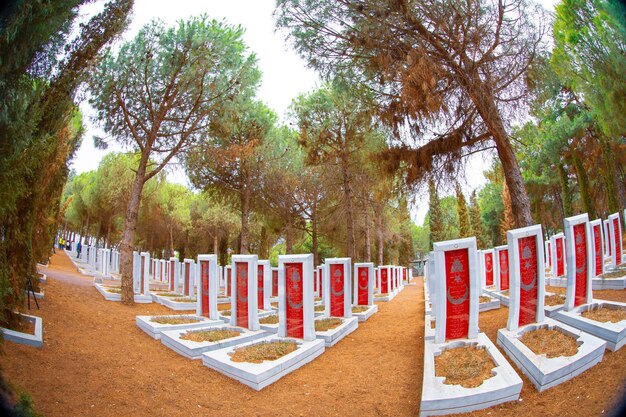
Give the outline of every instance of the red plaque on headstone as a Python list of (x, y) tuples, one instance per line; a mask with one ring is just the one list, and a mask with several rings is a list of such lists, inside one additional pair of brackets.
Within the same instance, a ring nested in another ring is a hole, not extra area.
[(174, 291), (175, 271), (175, 260), (170, 260), (170, 280), (169, 285), (170, 291)]
[(248, 328), (248, 262), (235, 262), (236, 274), (236, 299), (237, 317), (236, 324), (241, 327)]
[(557, 277), (563, 276), (565, 272), (564, 271), (563, 247), (563, 242), (562, 238), (556, 238), (555, 241), (556, 250), (555, 248), (556, 255), (557, 275)]
[(602, 267), (603, 257), (602, 252), (601, 229), (601, 225), (596, 223), (593, 227), (594, 246), (595, 256), (595, 266), (594, 264), (595, 270), (593, 276), (595, 277), (602, 274)]
[(606, 240), (606, 244), (607, 248), (606, 247), (607, 254), (609, 257), (612, 256), (612, 252), (610, 242), (610, 226), (607, 220), (607, 223), (604, 223)]
[(357, 267), (357, 277), (358, 287), (357, 296), (358, 294), (357, 301), (357, 305), (368, 305), (369, 285), (369, 267)]
[(190, 274), (190, 263), (185, 263), (185, 276), (184, 295), (187, 296), (189, 295)]
[(469, 270), (469, 260), (468, 249), (460, 249), (445, 252), (446, 296), (446, 339), (466, 338), (468, 336), (469, 326), (470, 295)]
[(578, 306), (586, 303), (587, 281), (587, 249), (585, 223), (578, 224), (573, 227), (575, 256), (575, 289), (574, 306)]
[(200, 276), (201, 282), (201, 312), (202, 316), (209, 317), (209, 265), (210, 265), (208, 261), (200, 261), (201, 272)]
[(493, 285), (493, 280), (494, 276), (493, 269), (493, 253), (491, 252), (487, 252), (489, 253), (485, 253), (485, 263), (486, 285), (489, 286)]
[(303, 290), (304, 286), (303, 279), (303, 263), (285, 263), (285, 281), (286, 311), (286, 331), (287, 337), (304, 338)]
[(381, 290), (380, 288), (381, 293), (387, 293), (389, 292), (388, 273), (388, 268), (381, 268), (380, 270)]
[(504, 291), (509, 289), (509, 268), (508, 249), (503, 249), (499, 251), (500, 282), (500, 290)]
[(615, 260), (615, 264), (617, 265), (621, 264), (621, 256), (622, 252), (620, 234), (620, 227), (619, 217), (615, 217), (613, 220), (613, 227), (615, 247), (615, 250), (613, 255)]
[(403, 280), (406, 281), (407, 281), (407, 269), (403, 269)]
[(547, 249), (547, 262), (550, 266), (551, 262), (551, 246), (552, 245), (548, 244)]
[(314, 274), (313, 278), (314, 290), (315, 294), (318, 290), (318, 281), (317, 276), (318, 278), (318, 272), (316, 268), (314, 271)]
[(324, 281), (323, 274), (324, 268), (320, 268), (319, 271), (319, 277), (320, 283), (319, 294), (320, 298), (323, 297), (323, 292), (324, 284), (323, 286)]
[(274, 270), (272, 270), (272, 284), (273, 282), (272, 289), (272, 295), (274, 296), (278, 296), (278, 270), (276, 269)]
[(530, 236), (518, 239), (518, 245), (520, 256), (520, 284), (519, 317), (518, 326), (523, 326), (536, 321), (538, 290), (538, 268), (536, 236)]
[(345, 288), (344, 265), (342, 264), (330, 264), (330, 315), (336, 317), (344, 317), (344, 292)]
[(257, 303), (259, 309), (263, 309), (264, 307), (264, 265), (260, 264), (258, 265), (257, 280), (257, 295), (258, 293)]
[(226, 282), (227, 290), (227, 296), (230, 297), (232, 293), (232, 283), (231, 279), (232, 275), (232, 268), (230, 268), (226, 270), (226, 274), (227, 284)]

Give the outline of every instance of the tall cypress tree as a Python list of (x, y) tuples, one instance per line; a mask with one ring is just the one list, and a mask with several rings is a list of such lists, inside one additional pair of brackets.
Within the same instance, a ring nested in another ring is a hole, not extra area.
[(429, 179), (429, 217), (430, 239), (430, 248), (433, 249), (433, 243), (444, 239), (444, 228), (442, 218), (442, 212), (438, 195), (435, 183), (433, 179)]
[(467, 203), (461, 189), (460, 184), (456, 181), (455, 187), (457, 202), (457, 211), (459, 219), (459, 238), (471, 237), (472, 233), (469, 214), (468, 210)]

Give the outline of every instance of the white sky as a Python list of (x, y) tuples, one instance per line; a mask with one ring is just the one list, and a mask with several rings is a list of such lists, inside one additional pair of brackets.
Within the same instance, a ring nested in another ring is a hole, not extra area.
[[(246, 30), (244, 40), (250, 50), (257, 55), (259, 67), (263, 73), (262, 83), (257, 95), (284, 119), (286, 111), (292, 99), (301, 93), (312, 90), (319, 79), (285, 42), (282, 34), (276, 33), (272, 13), (274, 9), (275, 0), (135, 0), (132, 24), (124, 35), (124, 39), (132, 39), (141, 27), (154, 18), (159, 18), (171, 26), (179, 20), (204, 13), (215, 19), (224, 19), (230, 24), (243, 26)], [(72, 168), (79, 173), (96, 169), (103, 156), (116, 148), (103, 151), (94, 148), (92, 139), (94, 135), (105, 135), (93, 126), (88, 119), (93, 113), (88, 104), (83, 103), (80, 108), (86, 116), (86, 136), (72, 163)], [(460, 181), (466, 193), (486, 183), (482, 172), (491, 157), (487, 155), (477, 155), (468, 160), (465, 177)], [(428, 209), (428, 196), (425, 189), (418, 192), (411, 213), (414, 221), (420, 226)], [(172, 169), (168, 175), (169, 180), (187, 184), (186, 175), (179, 169)], [(102, 7), (102, 0), (85, 8), (85, 13), (92, 13)], [(539, 0), (551, 12), (558, 0)]]

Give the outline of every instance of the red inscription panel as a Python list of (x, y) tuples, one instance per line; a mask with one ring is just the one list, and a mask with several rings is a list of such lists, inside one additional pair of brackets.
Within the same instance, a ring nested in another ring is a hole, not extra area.
[(174, 279), (175, 273), (175, 262), (176, 261), (172, 260), (170, 262), (170, 280), (169, 285), (170, 291), (174, 291), (174, 283), (175, 277)]
[(330, 315), (336, 317), (344, 317), (344, 293), (345, 287), (344, 264), (330, 264)]
[(523, 326), (536, 321), (538, 290), (538, 266), (536, 238), (533, 236), (521, 238), (517, 241), (520, 255), (520, 293), (519, 326)]
[(405, 269), (403, 269), (403, 280), (406, 281), (407, 281), (407, 270)]
[(368, 301), (369, 277), (369, 267), (357, 267), (357, 279), (358, 287), (357, 296), (358, 294), (357, 301), (357, 305), (368, 305)]
[(257, 291), (258, 295), (257, 300), (257, 305), (259, 309), (263, 309), (264, 307), (264, 265), (258, 265), (257, 280)]
[(446, 339), (466, 338), (468, 336), (469, 324), (470, 296), (469, 277), (469, 260), (468, 249), (460, 249), (445, 252), (446, 294), (447, 299), (446, 304)]
[(380, 288), (381, 293), (387, 293), (389, 292), (388, 273), (388, 268), (382, 268), (380, 270), (381, 290)]
[(585, 223), (573, 226), (575, 253), (575, 291), (574, 306), (584, 305), (586, 301), (587, 283), (587, 270), (588, 266), (587, 261), (587, 249)]
[(547, 249), (547, 261), (548, 265), (551, 265), (551, 246), (552, 245), (548, 244)]
[(601, 227), (599, 223), (593, 226), (594, 247), (595, 255), (594, 275), (593, 273), (594, 278), (602, 273), (602, 268), (603, 256), (602, 252), (601, 231)]
[(485, 267), (486, 281), (486, 285), (489, 286), (493, 285), (494, 272), (493, 271), (493, 254), (494, 253), (490, 252), (489, 253), (485, 253)]
[(564, 268), (563, 247), (563, 243), (564, 243), (562, 238), (556, 238), (555, 241), (556, 251), (555, 249), (556, 254), (557, 274), (558, 277), (563, 276), (565, 273)]
[(504, 291), (509, 289), (509, 268), (508, 249), (503, 249), (498, 252), (499, 259), (500, 275), (500, 290)]
[(613, 227), (615, 247), (615, 250), (613, 255), (615, 260), (615, 264), (617, 265), (621, 264), (621, 257), (622, 251), (620, 235), (620, 225), (619, 218), (613, 218)]
[(232, 268), (230, 268), (226, 270), (227, 272), (226, 271), (227, 278), (226, 276), (227, 282), (227, 296), (229, 296), (230, 297), (232, 293), (232, 283), (231, 279), (232, 275)]
[(248, 262), (235, 262), (236, 274), (236, 299), (237, 317), (236, 324), (241, 327), (248, 328)]
[(610, 237), (610, 226), (608, 222), (604, 224), (605, 230), (606, 242), (608, 247), (607, 248), (607, 254), (612, 257), (612, 253), (610, 241), (609, 235)]
[(184, 291), (184, 295), (187, 296), (189, 295), (190, 273), (190, 263), (185, 263), (185, 278)]
[(202, 316), (209, 317), (209, 261), (200, 261), (201, 275), (200, 273), (201, 285), (201, 312)]
[(317, 292), (318, 290), (318, 271), (316, 270), (314, 270), (314, 278), (313, 282), (314, 286), (314, 292)]
[(319, 292), (320, 298), (323, 297), (323, 293), (324, 283), (323, 273), (324, 269), (320, 267), (319, 272), (319, 277), (320, 285)]
[(272, 295), (274, 296), (278, 296), (278, 270), (276, 269), (277, 270), (272, 270), (272, 284), (273, 282), (272, 289)]
[(285, 279), (286, 311), (286, 329), (287, 337), (304, 338), (303, 290), (304, 286), (303, 279), (303, 263), (285, 263)]

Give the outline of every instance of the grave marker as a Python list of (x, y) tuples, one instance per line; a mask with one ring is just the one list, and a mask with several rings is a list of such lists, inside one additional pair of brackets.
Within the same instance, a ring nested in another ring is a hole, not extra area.
[(564, 219), (564, 223), (567, 249), (567, 288), (565, 305), (564, 307), (565, 311), (569, 311), (578, 306), (592, 302), (592, 266), (591, 261), (594, 255), (593, 246), (587, 213), (571, 217)]
[(257, 272), (257, 287), (258, 301), (257, 299), (258, 308), (262, 310), (269, 310), (270, 308), (271, 287), (272, 283), (271, 269), (271, 265), (269, 260), (259, 260), (257, 264), (258, 271)]
[(313, 291), (313, 254), (307, 255), (279, 255), (279, 286), (279, 319), (278, 336), (298, 338), (307, 341), (312, 341), (316, 339), (314, 322)]
[(258, 259), (257, 255), (232, 255), (231, 272), (231, 325), (243, 327), (253, 331), (259, 330), (259, 326), (257, 305), (257, 289)]
[(343, 317), (348, 318), (352, 317), (352, 307), (351, 298), (352, 294), (351, 287), (350, 258), (330, 258), (325, 261), (324, 285), (325, 289), (324, 294), (325, 315), (329, 317)]
[(593, 248), (593, 270), (592, 275), (594, 278), (604, 273), (603, 237), (603, 231), (602, 220), (598, 219), (591, 222), (590, 223), (591, 232), (592, 236)]
[(497, 290), (501, 291), (505, 291), (509, 289), (509, 270), (508, 249), (507, 245), (502, 245), (494, 248), (494, 256), (496, 261), (495, 265), (498, 279), (497, 280)]
[(609, 245), (611, 252), (610, 267), (614, 268), (622, 263), (622, 235), (620, 218), (619, 213), (615, 213), (608, 216), (609, 226)]
[(355, 304), (365, 306), (369, 306), (373, 304), (373, 292), (374, 270), (374, 263), (354, 263), (354, 296)]
[(218, 320), (219, 316), (217, 306), (217, 302), (218, 284), (217, 279), (218, 275), (217, 260), (217, 255), (198, 255), (196, 264), (198, 269), (197, 274), (197, 302), (196, 315), (200, 316), (207, 317), (213, 320)]

